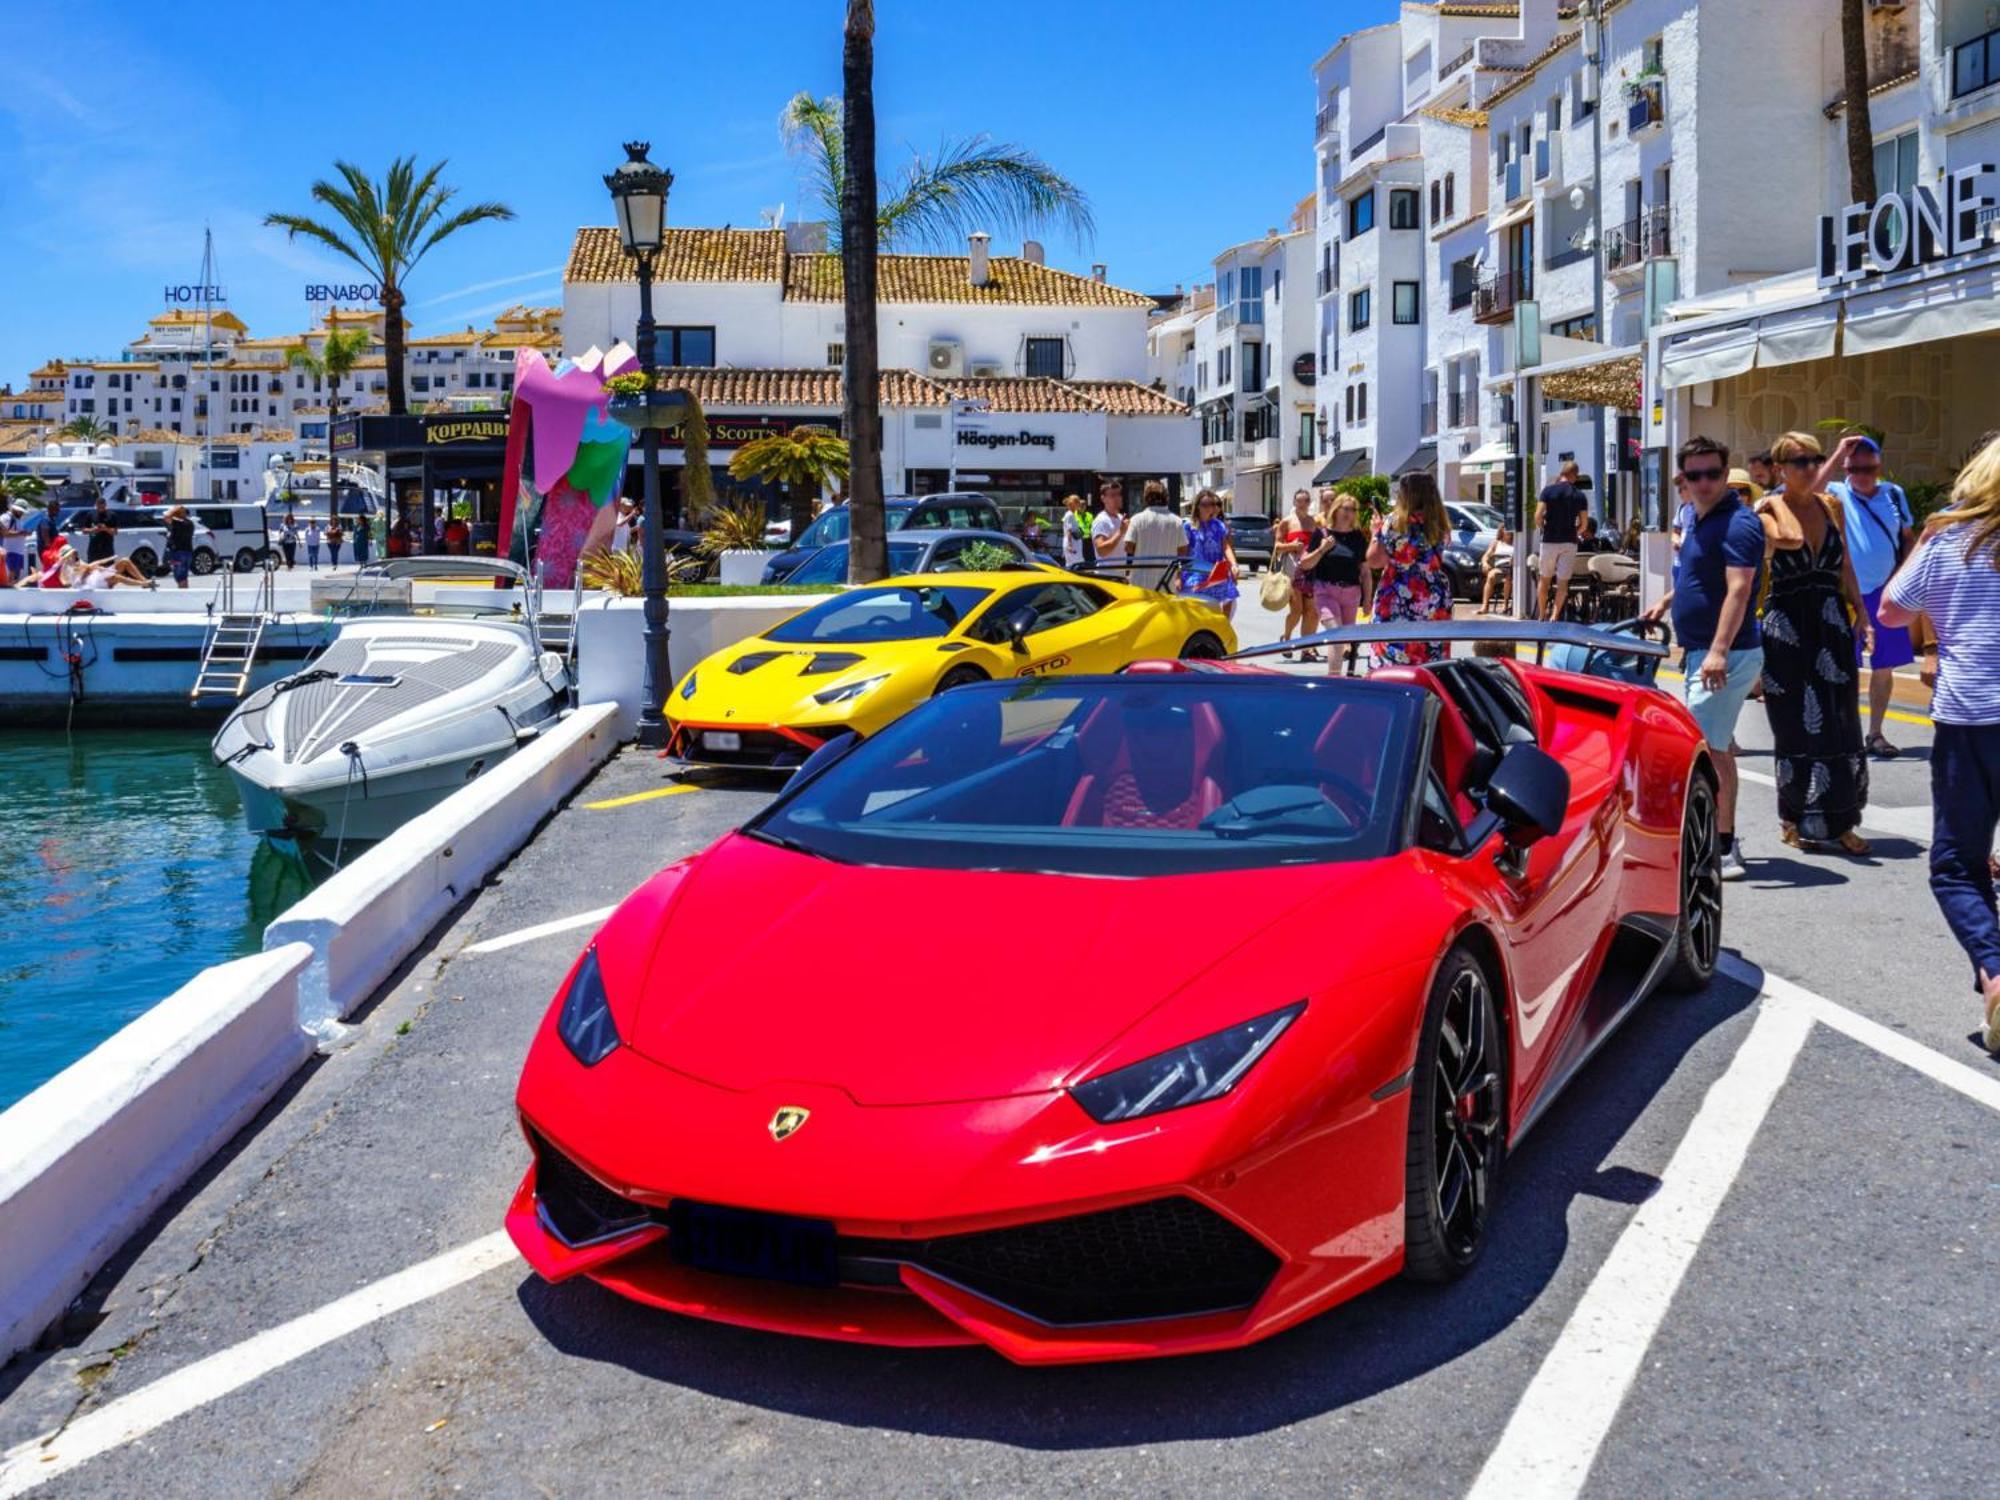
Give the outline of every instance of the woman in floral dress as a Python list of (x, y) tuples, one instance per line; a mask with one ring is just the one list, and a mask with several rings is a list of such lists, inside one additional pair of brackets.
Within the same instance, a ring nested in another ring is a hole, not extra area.
[[(1428, 473), (1410, 472), (1399, 477), (1391, 516), (1376, 536), (1368, 551), (1367, 566), (1379, 581), (1374, 598), (1374, 618), (1378, 623), (1448, 621), (1453, 617), (1451, 588), (1442, 550), (1448, 527), (1447, 515), (1435, 480)], [(1377, 662), (1395, 665), (1422, 664), (1449, 656), (1449, 646), (1443, 643), (1375, 644)]]
[[(1182, 573), (1182, 592), (1217, 606), (1227, 619), (1233, 617), (1239, 593), (1235, 577), (1236, 562), (1230, 530), (1221, 513), (1221, 501), (1213, 490), (1203, 488), (1194, 499), (1193, 520), (1183, 523), (1187, 547)], [(1226, 564), (1226, 576), (1208, 581)]]
[(1869, 846), (1856, 830), (1868, 798), (1869, 778), (1859, 711), (1859, 680), (1855, 620), (1873, 637), (1844, 538), (1842, 506), (1812, 488), (1824, 458), (1819, 442), (1809, 433), (1787, 433), (1773, 445), (1774, 461), (1784, 470), (1784, 488), (1757, 504), (1770, 546), (1770, 584), (1762, 622), (1764, 698), (1774, 742), (1774, 764), (1783, 842), (1804, 849), (1833, 841), (1850, 854), (1867, 854)]

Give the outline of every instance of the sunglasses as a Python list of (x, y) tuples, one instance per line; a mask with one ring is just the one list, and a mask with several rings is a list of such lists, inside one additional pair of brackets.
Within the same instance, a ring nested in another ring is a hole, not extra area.
[(1804, 469), (1818, 469), (1824, 461), (1822, 457), (1810, 455), (1798, 455), (1786, 459), (1782, 461), (1784, 467)]
[(1683, 477), (1693, 483), (1717, 482), (1724, 478), (1726, 471), (1720, 467), (1715, 468), (1687, 469), (1682, 471)]
[(1856, 475), (1872, 475), (1880, 472), (1880, 464), (1851, 464), (1846, 465), (1846, 472)]

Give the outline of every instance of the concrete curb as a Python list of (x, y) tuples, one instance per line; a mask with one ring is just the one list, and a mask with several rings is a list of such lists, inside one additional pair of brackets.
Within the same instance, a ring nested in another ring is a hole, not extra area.
[(312, 957), (298, 985), (299, 1024), (315, 1036), (327, 1037), (423, 943), (441, 918), (526, 842), (542, 821), (613, 752), (617, 743), (618, 704), (598, 701), (579, 708), (528, 746), (413, 820), (293, 905), (266, 929), (266, 950), (297, 942), (309, 946)]
[(313, 955), (303, 944), (289, 944), (206, 969), (0, 1116), (0, 1363), (32, 1344), (150, 1215), (251, 1119), (310, 1055), (313, 1042), (297, 1027), (299, 980)]

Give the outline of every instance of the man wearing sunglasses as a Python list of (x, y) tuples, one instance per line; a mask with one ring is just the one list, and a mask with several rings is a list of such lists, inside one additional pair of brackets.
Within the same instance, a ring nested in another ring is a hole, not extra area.
[[(1820, 474), (1817, 486), (1842, 503), (1845, 538), (1870, 624), (1874, 625), (1874, 645), (1868, 656), (1869, 733), (1865, 744), (1873, 757), (1886, 760), (1899, 752), (1882, 733), (1897, 669), (1914, 663), (1915, 652), (1907, 629), (1882, 626), (1878, 618), (1882, 592), (1901, 561), (1915, 545), (1913, 513), (1900, 486), (1882, 479), (1883, 454), (1878, 442), (1864, 435), (1852, 434), (1842, 439)], [(1835, 473), (1844, 471), (1845, 479), (1835, 479)]]
[(1671, 608), (1673, 634), (1685, 650), (1685, 688), (1688, 707), (1707, 740), (1717, 775), (1718, 828), (1723, 879), (1738, 880), (1747, 874), (1735, 829), (1739, 779), (1731, 746), (1743, 705), (1762, 673), (1763, 651), (1759, 624), (1753, 606), (1766, 555), (1766, 532), (1751, 507), (1727, 484), (1729, 450), (1709, 438), (1697, 436), (1682, 445), (1677, 456), (1679, 475), (1685, 481), (1689, 512), (1676, 561), (1672, 589), (1646, 613), (1657, 621)]

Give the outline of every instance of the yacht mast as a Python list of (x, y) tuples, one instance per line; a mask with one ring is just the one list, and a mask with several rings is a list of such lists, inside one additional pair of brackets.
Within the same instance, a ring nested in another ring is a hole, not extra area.
[[(212, 489), (214, 483), (211, 432), (211, 408), (213, 360), (212, 331), (212, 294), (213, 260), (212, 231), (204, 225), (204, 252), (200, 279), (203, 312), (204, 354), (203, 390), (200, 394), (199, 409), (202, 415), (203, 471)], [(209, 497), (198, 495), (194, 499), (201, 500)]]

